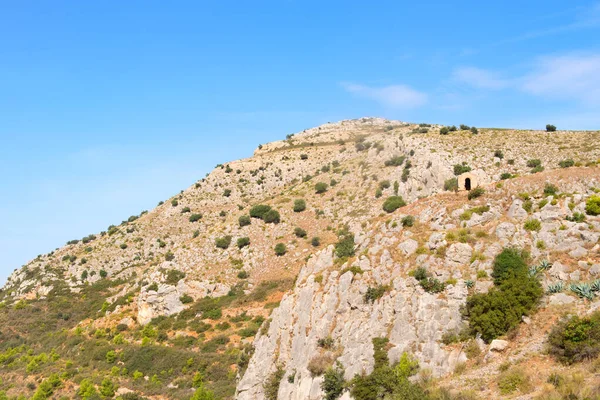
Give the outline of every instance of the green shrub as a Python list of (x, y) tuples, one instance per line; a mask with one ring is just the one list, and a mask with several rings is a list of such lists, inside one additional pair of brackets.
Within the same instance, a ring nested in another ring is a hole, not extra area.
[(472, 128), (471, 126), (470, 132), (473, 134), (478, 134), (478, 130), (477, 128), (473, 126)]
[(202, 214), (197, 213), (195, 214), (190, 215), (189, 219), (190, 220), (188, 221), (193, 223), (198, 221), (202, 219)]
[(377, 285), (379, 286), (372, 287), (368, 287), (363, 297), (366, 304), (367, 303), (372, 303), (376, 300), (382, 297), (385, 293), (391, 289), (389, 285)]
[(263, 219), (265, 223), (269, 223), (278, 224), (280, 221), (280, 215), (278, 211), (273, 209), (271, 210), (270, 210), (265, 214)]
[(301, 212), (306, 210), (306, 203), (304, 199), (296, 199), (294, 202), (293, 212)]
[(397, 210), (397, 209), (406, 205), (406, 203), (402, 197), (400, 196), (391, 196), (387, 198), (383, 204), (383, 210), (389, 213), (391, 213)]
[(512, 368), (502, 373), (499, 378), (498, 383), (498, 387), (502, 395), (508, 395), (518, 390), (520, 394), (525, 394), (531, 391), (532, 387), (530, 381), (529, 375), (523, 370), (518, 368)]
[(532, 168), (540, 167), (541, 165), (541, 160), (539, 159), (531, 159), (527, 161), (527, 167)]
[(158, 291), (158, 284), (155, 282), (153, 283), (148, 286), (147, 286), (146, 290), (149, 291)]
[(278, 396), (278, 392), (281, 381), (285, 375), (285, 371), (282, 367), (278, 366), (276, 370), (270, 375), (266, 381), (263, 386), (265, 398), (267, 400), (277, 400)]
[(403, 217), (401, 221), (402, 225), (405, 227), (411, 227), (414, 225), (415, 219), (412, 215), (406, 215), (408, 216)]
[(584, 317), (573, 316), (567, 319), (560, 321), (552, 330), (548, 338), (548, 347), (549, 353), (562, 362), (568, 364), (594, 359), (600, 354), (600, 312), (597, 311), (588, 316)]
[(505, 158), (504, 157), (504, 155), (502, 151), (500, 150), (495, 150), (494, 153), (494, 157), (501, 159)]
[(313, 237), (311, 240), (311, 245), (315, 247), (321, 246), (320, 245), (320, 238), (318, 237)]
[(265, 215), (270, 211), (272, 210), (272, 207), (267, 205), (255, 205), (250, 209), (249, 213), (252, 218), (264, 219)]
[(183, 304), (188, 304), (193, 302), (195, 300), (192, 297), (187, 294), (184, 294), (179, 298), (180, 300)]
[(567, 168), (571, 167), (575, 165), (575, 163), (573, 159), (567, 159), (559, 162), (559, 166), (562, 168)]
[(340, 258), (353, 256), (355, 254), (354, 245), (354, 235), (346, 230), (344, 230), (338, 234), (339, 239), (335, 246), (335, 252), (336, 256)]
[(223, 193), (223, 196), (226, 197), (230, 197), (232, 192), (231, 189), (225, 189)]
[(327, 184), (323, 182), (320, 182), (315, 185), (315, 191), (317, 194), (321, 194), (326, 192), (328, 188), (328, 186)]
[(216, 247), (223, 249), (227, 249), (230, 245), (232, 240), (232, 236), (229, 235), (219, 238), (216, 239), (215, 242)]
[(181, 271), (173, 269), (170, 269), (167, 273), (166, 282), (167, 284), (172, 285), (176, 285), (180, 280), (185, 278), (185, 273)]
[(547, 124), (546, 127), (546, 131), (549, 132), (555, 132), (556, 130), (556, 126), (549, 124)]
[(586, 202), (586, 213), (589, 215), (595, 216), (600, 215), (600, 196), (596, 195), (592, 195), (594, 196), (589, 197)]
[(374, 338), (373, 341), (375, 365), (373, 371), (370, 375), (355, 375), (350, 384), (350, 393), (353, 399), (360, 400), (396, 399), (409, 400), (426, 400), (428, 397), (424, 390), (417, 384), (411, 382), (409, 378), (417, 373), (419, 366), (415, 360), (404, 352), (399, 362), (395, 366), (390, 366), (387, 354), (386, 347), (388, 343), (387, 339), (381, 338)]
[(184, 208), (183, 207), (181, 211), (182, 215), (183, 213), (187, 213), (191, 212), (191, 211), (190, 207), (185, 207)]
[(294, 230), (295, 237), (296, 236), (300, 238), (304, 238), (307, 236), (307, 232), (303, 229), (299, 227), (296, 227)]
[(440, 131), (439, 131), (441, 135), (447, 135), (450, 131), (448, 127), (444, 127), (440, 128)]
[(174, 260), (175, 257), (173, 253), (170, 250), (165, 253), (165, 259), (166, 261), (170, 261)]
[(494, 261), (494, 269), (493, 274), (495, 286), (486, 293), (473, 294), (468, 297), (463, 313), (469, 320), (469, 331), (473, 336), (480, 334), (483, 340), (488, 342), (516, 328), (522, 320), (522, 316), (530, 314), (536, 306), (543, 293), (542, 287), (535, 277), (530, 276), (527, 264), (527, 256), (525, 252), (514, 248), (507, 248), (497, 255)]
[(387, 159), (384, 163), (385, 166), (399, 166), (403, 164), (406, 158), (407, 157), (403, 156), (397, 155), (398, 156), (394, 156), (388, 160)]
[(444, 190), (449, 191), (458, 191), (458, 182), (457, 178), (453, 178), (446, 180), (444, 183)]
[(237, 239), (237, 247), (240, 249), (249, 245), (250, 244), (250, 240), (249, 237), (242, 237)]
[(241, 270), (243, 271), (240, 271), (237, 275), (238, 278), (241, 279), (247, 279), (249, 276), (248, 272)]
[(552, 195), (552, 196), (557, 194), (559, 190), (557, 186), (550, 183), (546, 183), (543, 191), (544, 195), (548, 196)]
[(278, 256), (282, 256), (286, 254), (287, 252), (287, 248), (284, 243), (279, 243), (275, 246), (274, 250), (276, 255)]
[(468, 200), (471, 200), (477, 198), (481, 196), (485, 193), (485, 190), (481, 187), (477, 187), (469, 191), (468, 196)]
[(505, 172), (500, 175), (500, 179), (502, 180), (506, 180), (511, 178), (513, 177), (511, 173)]
[(321, 388), (325, 395), (325, 400), (335, 400), (339, 398), (343, 393), (345, 389), (345, 382), (344, 377), (345, 371), (339, 362), (334, 366), (336, 367), (331, 367), (326, 370), (324, 374), (322, 383), (321, 384)]
[(541, 228), (541, 222), (538, 220), (534, 218), (529, 218), (531, 219), (526, 220), (524, 224), (524, 229), (528, 231), (539, 231)]
[(251, 220), (250, 216), (244, 215), (243, 215), (239, 217), (238, 222), (240, 227), (242, 227), (247, 226), (251, 224)]
[(464, 163), (460, 164), (455, 164), (453, 168), (454, 175), (458, 176), (464, 173), (471, 171), (471, 167), (466, 164), (467, 163)]

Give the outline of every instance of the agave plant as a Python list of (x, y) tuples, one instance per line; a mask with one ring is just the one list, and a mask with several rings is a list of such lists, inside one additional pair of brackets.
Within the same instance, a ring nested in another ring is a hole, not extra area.
[(597, 279), (591, 283), (591, 290), (594, 292), (600, 292), (600, 279)]
[(564, 286), (563, 282), (559, 282), (561, 281), (558, 282), (553, 284), (549, 284), (548, 287), (547, 292), (553, 294), (562, 292), (564, 288)]
[(474, 287), (474, 281), (470, 280), (465, 280), (465, 284), (467, 288), (471, 288)]
[(531, 277), (535, 277), (540, 271), (539, 272), (538, 266), (533, 266), (529, 267), (529, 274)]
[(544, 260), (539, 264), (538, 269), (541, 271), (547, 270), (551, 268), (552, 266), (552, 262), (551, 264), (548, 260)]
[(574, 283), (570, 285), (570, 290), (575, 293), (581, 298), (583, 298), (587, 299), (591, 301), (594, 298), (595, 294), (592, 289), (592, 287), (590, 284), (582, 283), (576, 284)]

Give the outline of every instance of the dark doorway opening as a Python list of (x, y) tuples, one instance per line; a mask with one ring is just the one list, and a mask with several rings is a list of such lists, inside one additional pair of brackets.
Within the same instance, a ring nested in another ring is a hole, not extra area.
[(471, 190), (471, 180), (470, 178), (466, 178), (465, 181), (465, 189), (469, 191)]

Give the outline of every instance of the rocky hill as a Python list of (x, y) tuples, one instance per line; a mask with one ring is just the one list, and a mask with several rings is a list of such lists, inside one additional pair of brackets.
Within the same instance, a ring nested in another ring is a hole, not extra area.
[[(568, 364), (547, 352), (548, 334), (564, 314), (588, 315), (598, 307), (595, 285), (600, 273), (600, 220), (593, 208), (600, 189), (600, 136), (599, 132), (445, 129), (440, 126), (365, 118), (328, 124), (291, 135), (282, 141), (260, 145), (251, 158), (221, 164), (204, 178), (152, 209), (40, 256), (13, 273), (2, 290), (0, 314), (0, 388), (11, 398), (124, 398), (181, 399), (204, 398), (271, 399), (359, 398), (353, 377), (379, 372), (377, 340), (385, 340), (385, 352), (391, 366), (409, 357), (418, 362), (420, 370), (409, 381), (436, 398), (563, 398), (564, 387), (578, 388), (577, 398), (597, 398), (592, 389), (600, 384), (592, 350), (583, 363)], [(520, 249), (542, 294), (528, 312), (518, 312), (519, 323), (504, 332), (479, 331), (467, 304), (479, 294), (504, 290), (497, 281), (497, 258), (506, 249)], [(470, 191), (456, 191), (457, 176), (467, 172), (477, 179), (477, 187)], [(326, 389), (336, 371), (341, 391)]]

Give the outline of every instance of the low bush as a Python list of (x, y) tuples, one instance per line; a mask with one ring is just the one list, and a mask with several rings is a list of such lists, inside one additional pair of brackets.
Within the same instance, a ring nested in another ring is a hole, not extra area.
[(402, 225), (405, 227), (411, 227), (414, 225), (415, 219), (412, 215), (406, 215), (408, 216), (403, 217), (401, 221)]
[(296, 237), (300, 238), (304, 238), (307, 236), (307, 232), (303, 229), (299, 227), (297, 227), (294, 229), (294, 233)]
[(547, 124), (546, 127), (546, 131), (549, 132), (555, 132), (557, 128), (555, 128), (557, 127), (551, 124)]
[(326, 353), (327, 354), (318, 354), (311, 359), (308, 364), (307, 368), (311, 374), (312, 377), (317, 377), (322, 375), (331, 367), (333, 363), (333, 359), (330, 354)]
[(304, 199), (296, 199), (294, 202), (293, 211), (296, 212), (301, 212), (306, 210), (306, 203)]
[(340, 258), (353, 256), (355, 254), (354, 245), (355, 245), (354, 240), (354, 235), (347, 230), (343, 230), (337, 234), (339, 239), (335, 246), (335, 252), (336, 256)]
[(321, 246), (320, 245), (320, 238), (318, 237), (313, 237), (311, 240), (311, 245), (315, 247)]
[(457, 178), (453, 178), (446, 180), (444, 183), (444, 190), (449, 191), (458, 191), (458, 182)]
[(372, 303), (376, 300), (382, 297), (385, 293), (391, 289), (389, 285), (377, 285), (379, 286), (372, 287), (368, 287), (367, 290), (364, 295), (364, 299), (365, 303)]
[(274, 250), (276, 255), (278, 256), (282, 256), (286, 254), (287, 252), (287, 248), (284, 243), (279, 243), (275, 246)]
[(548, 347), (549, 353), (562, 362), (568, 364), (594, 359), (600, 354), (600, 311), (597, 311), (586, 317), (573, 316), (559, 322), (551, 331), (548, 338)]
[(387, 166), (399, 166), (403, 164), (406, 158), (407, 157), (403, 156), (397, 155), (384, 162), (384, 165)]
[(468, 200), (471, 200), (479, 197), (485, 194), (485, 190), (481, 187), (477, 187), (469, 191), (468, 196)]
[(280, 215), (278, 211), (273, 209), (271, 210), (270, 210), (265, 214), (263, 219), (265, 223), (269, 223), (278, 224), (280, 221)]
[(559, 162), (559, 166), (562, 168), (567, 168), (571, 167), (575, 165), (575, 163), (573, 159), (567, 159)]
[(531, 384), (529, 375), (523, 370), (519, 368), (513, 368), (504, 372), (499, 376), (498, 385), (499, 390), (502, 395), (508, 395), (518, 390), (520, 394), (525, 394), (531, 391), (533, 388)]
[(454, 175), (458, 176), (464, 173), (469, 172), (471, 171), (471, 167), (466, 164), (467, 163), (463, 163), (461, 164), (455, 164), (453, 168)]
[(383, 204), (383, 210), (387, 212), (387, 213), (391, 213), (397, 210), (397, 209), (406, 205), (406, 203), (402, 197), (400, 196), (391, 196), (387, 198)]
[(524, 229), (528, 231), (539, 231), (541, 228), (541, 223), (538, 219), (533, 218), (527, 219), (524, 224)]
[(541, 165), (541, 160), (539, 159), (531, 159), (527, 161), (527, 167), (532, 168), (540, 167)]
[(263, 386), (265, 398), (267, 400), (277, 400), (279, 388), (281, 381), (285, 375), (285, 371), (282, 367), (278, 366), (276, 370), (269, 376)]
[(270, 211), (272, 210), (272, 207), (267, 205), (255, 205), (250, 209), (249, 213), (252, 218), (264, 219), (265, 215)]
[(215, 242), (216, 247), (223, 249), (227, 249), (230, 245), (232, 240), (232, 236), (229, 235), (219, 238), (216, 239)]
[(189, 222), (196, 222), (202, 219), (202, 214), (192, 214), (189, 218)]
[(242, 227), (247, 226), (251, 224), (251, 220), (250, 216), (244, 215), (243, 215), (239, 217), (238, 222), (240, 227)]
[(192, 297), (187, 294), (183, 294), (179, 299), (180, 299), (181, 303), (186, 304), (192, 303), (195, 300)]
[(242, 237), (237, 239), (237, 247), (240, 249), (249, 245), (250, 244), (250, 240), (249, 237)]
[(549, 196), (553, 195), (552, 196), (557, 194), (559, 190), (557, 186), (553, 184), (549, 183), (546, 183), (543, 191), (544, 195)]
[(589, 215), (595, 216), (600, 215), (600, 196), (596, 195), (592, 195), (594, 196), (589, 197), (586, 202), (586, 213)]
[(346, 383), (344, 379), (345, 371), (340, 363), (336, 363), (335, 367), (331, 367), (326, 370), (324, 374), (323, 380), (321, 384), (321, 388), (325, 395), (325, 400), (334, 400), (338, 399), (342, 395), (346, 388)]
[(318, 182), (315, 186), (315, 191), (317, 194), (321, 194), (326, 192), (328, 188), (328, 186), (326, 183), (322, 182)]

